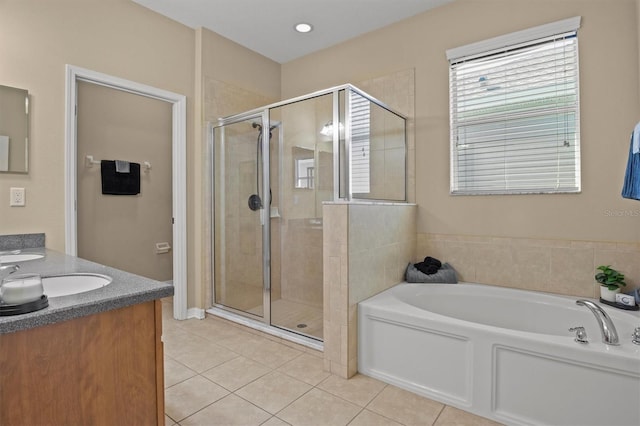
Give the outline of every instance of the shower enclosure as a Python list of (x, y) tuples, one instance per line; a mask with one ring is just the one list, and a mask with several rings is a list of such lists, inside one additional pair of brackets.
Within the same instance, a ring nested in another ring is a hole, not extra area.
[(212, 308), (255, 320), (265, 325), (321, 341), (323, 337), (323, 230), (322, 203), (326, 201), (379, 200), (406, 201), (406, 121), (404, 117), (352, 85), (343, 85), (221, 119), (212, 129), (213, 229), (213, 293)]

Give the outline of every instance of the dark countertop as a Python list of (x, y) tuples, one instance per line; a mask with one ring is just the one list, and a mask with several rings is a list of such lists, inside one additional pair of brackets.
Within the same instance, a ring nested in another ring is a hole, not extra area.
[(16, 273), (38, 273), (44, 276), (69, 273), (85, 272), (103, 274), (112, 277), (113, 281), (107, 286), (91, 291), (65, 296), (49, 298), (49, 307), (32, 313), (9, 316), (0, 316), (0, 334), (9, 333), (51, 324), (137, 304), (173, 295), (175, 290), (171, 284), (157, 281), (47, 249), (42, 248), (36, 249), (22, 249), (21, 253), (38, 253), (46, 255), (41, 259), (19, 262), (20, 270)]

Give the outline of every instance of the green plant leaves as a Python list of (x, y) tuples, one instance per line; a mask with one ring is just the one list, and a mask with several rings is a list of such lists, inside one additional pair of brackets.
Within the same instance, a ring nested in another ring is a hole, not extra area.
[(595, 277), (596, 281), (600, 283), (601, 285), (606, 286), (611, 290), (614, 290), (622, 286), (626, 286), (626, 283), (624, 281), (625, 276), (621, 273), (610, 267), (610, 265), (602, 265), (597, 267), (597, 270), (603, 271), (596, 274)]

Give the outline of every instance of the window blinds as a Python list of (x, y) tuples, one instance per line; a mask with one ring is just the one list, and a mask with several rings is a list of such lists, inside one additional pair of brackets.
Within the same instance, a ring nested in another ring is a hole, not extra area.
[(465, 57), (450, 59), (451, 183), (451, 194), (494, 194), (580, 192), (580, 184), (578, 43), (576, 30)]
[(354, 91), (350, 91), (351, 114), (351, 191), (355, 194), (366, 194), (370, 193), (370, 101)]

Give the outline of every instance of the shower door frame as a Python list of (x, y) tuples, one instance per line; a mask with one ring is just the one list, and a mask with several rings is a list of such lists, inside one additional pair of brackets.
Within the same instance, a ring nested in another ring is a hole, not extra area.
[[(269, 108), (264, 108), (259, 114), (254, 111), (224, 119), (219, 119), (217, 125), (210, 124), (210, 138), (211, 172), (210, 176), (211, 188), (214, 193), (211, 200), (211, 237), (212, 253), (215, 257), (215, 242), (214, 238), (215, 226), (215, 180), (216, 164), (225, 165), (223, 161), (217, 163), (215, 155), (215, 129), (251, 120), (261, 121), (262, 127), (261, 147), (262, 151), (262, 157), (255, 165), (262, 161), (262, 192), (264, 200), (270, 192), (270, 161)], [(270, 212), (270, 202), (267, 202), (265, 207), (260, 209), (262, 230), (262, 255), (263, 313), (262, 317), (251, 312), (238, 309), (216, 302), (215, 275), (215, 261), (211, 261), (212, 293), (212, 303), (214, 307), (226, 310), (264, 323), (269, 326), (271, 325), (271, 308), (270, 304), (271, 298), (271, 235)], [(224, 159), (226, 140), (223, 132), (221, 144), (221, 154)], [(227, 251), (222, 250), (223, 261)], [(224, 233), (220, 240), (224, 242)], [(221, 199), (224, 200), (224, 191)], [(224, 269), (220, 274), (225, 274)], [(226, 190), (223, 185), (222, 191)], [(265, 250), (265, 246), (270, 248)]]
[[(345, 97), (344, 125), (345, 129), (344, 140), (345, 169), (344, 196), (340, 197), (341, 189), (343, 185), (340, 181), (340, 131), (339, 126), (333, 126), (333, 174), (334, 178), (333, 197), (334, 201), (344, 201), (349, 202), (353, 200), (352, 188), (351, 153), (351, 98), (350, 93), (355, 92), (373, 103), (403, 119), (405, 123), (405, 203), (407, 199), (407, 160), (408, 156), (407, 135), (407, 117), (365, 92), (350, 84), (344, 84), (274, 103), (231, 116), (219, 118), (216, 125), (210, 124), (210, 128), (211, 188), (215, 190), (214, 180), (215, 176), (215, 129), (223, 126), (253, 119), (262, 119), (262, 140), (263, 194), (269, 194), (270, 186), (270, 140), (269, 136), (270, 110), (276, 108), (330, 94), (333, 96), (333, 123), (340, 123), (340, 92), (344, 91)], [(321, 341), (321, 339), (292, 330), (271, 324), (271, 238), (270, 205), (262, 209), (263, 267), (263, 317), (216, 303), (215, 296), (215, 261), (211, 261), (212, 295), (211, 300), (213, 308), (219, 308), (242, 316), (260, 321), (270, 328), (286, 331), (311, 340)], [(215, 255), (215, 195), (211, 200), (211, 233), (210, 237), (213, 259)], [(279, 149), (282, 149), (283, 128), (282, 123), (279, 133)], [(383, 201), (387, 200), (366, 199), (365, 202)], [(281, 176), (283, 167), (281, 163), (279, 168)]]

